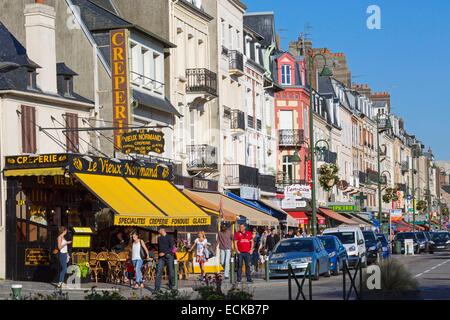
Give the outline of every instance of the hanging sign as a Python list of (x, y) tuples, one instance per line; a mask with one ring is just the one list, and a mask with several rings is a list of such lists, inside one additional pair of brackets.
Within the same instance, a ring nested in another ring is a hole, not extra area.
[(121, 141), (122, 152), (126, 154), (136, 154), (147, 155), (151, 152), (155, 153), (160, 154), (164, 153), (164, 148), (165, 144), (164, 133), (152, 130), (140, 130), (138, 131), (131, 131), (127, 133), (122, 134)]
[(131, 100), (130, 95), (129, 64), (129, 30), (124, 29), (110, 31), (111, 64), (112, 91), (113, 121), (115, 129), (114, 132), (114, 137), (115, 147), (119, 150), (121, 150), (121, 136), (127, 131), (126, 127), (128, 127), (131, 119), (131, 111), (130, 104)]

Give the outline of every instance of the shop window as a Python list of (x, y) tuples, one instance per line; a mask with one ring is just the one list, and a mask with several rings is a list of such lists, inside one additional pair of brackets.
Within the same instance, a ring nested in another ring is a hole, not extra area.
[(37, 242), (38, 240), (38, 227), (36, 225), (30, 224), (29, 225), (29, 242)]
[(37, 153), (36, 142), (36, 111), (34, 107), (27, 106), (21, 105), (21, 123), (22, 145), (22, 152), (28, 154), (33, 154)]
[(17, 221), (17, 242), (25, 242), (26, 240), (26, 222), (22, 221)]
[(43, 227), (39, 228), (39, 242), (47, 242), (48, 240), (48, 232), (46, 228), (41, 228)]

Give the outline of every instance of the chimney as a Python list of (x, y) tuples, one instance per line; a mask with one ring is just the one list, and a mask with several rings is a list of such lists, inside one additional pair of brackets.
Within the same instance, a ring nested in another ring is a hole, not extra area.
[(57, 94), (56, 56), (55, 31), (55, 23), (56, 13), (54, 8), (45, 4), (45, 0), (35, 0), (35, 3), (26, 5), (24, 10), (26, 35), (26, 46), (28, 57), (42, 67), (38, 72), (37, 81), (37, 85), (42, 91), (53, 94)]

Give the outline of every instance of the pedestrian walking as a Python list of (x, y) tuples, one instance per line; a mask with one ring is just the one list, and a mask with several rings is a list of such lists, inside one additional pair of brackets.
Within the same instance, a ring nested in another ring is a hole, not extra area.
[(294, 234), (292, 229), (290, 229), (285, 236), (286, 239), (294, 238)]
[(209, 257), (207, 247), (209, 244), (206, 238), (205, 232), (201, 230), (198, 234), (198, 238), (196, 238), (193, 245), (189, 251), (190, 252), (192, 252), (196, 247), (196, 261), (199, 265), (200, 266), (201, 274), (200, 281), (205, 281), (205, 276), (204, 265), (207, 261)]
[(61, 226), (59, 229), (59, 235), (57, 238), (57, 243), (58, 255), (60, 266), (58, 288), (62, 288), (65, 284), (65, 278), (67, 271), (67, 266), (70, 259), (68, 253), (68, 245), (72, 243), (72, 241), (67, 241), (65, 238), (68, 232), (68, 230), (65, 226)]
[(296, 238), (302, 238), (303, 236), (299, 228), (296, 232), (295, 236), (293, 237)]
[(246, 275), (248, 283), (252, 283), (251, 272), (251, 260), (251, 256), (253, 252), (254, 244), (253, 236), (251, 232), (246, 230), (246, 226), (242, 223), (239, 227), (239, 231), (235, 232), (234, 239), (236, 251), (238, 255), (238, 263), (237, 278), (237, 282), (240, 283), (242, 279), (242, 269), (244, 263), (245, 265)]
[(229, 279), (230, 275), (230, 265), (231, 253), (233, 241), (233, 236), (231, 228), (232, 227), (222, 222), (218, 236), (218, 243), (220, 251), (220, 260), (221, 264), (224, 269), (224, 279)]
[(275, 228), (273, 228), (270, 235), (267, 238), (266, 242), (266, 246), (267, 254), (270, 255), (270, 254), (273, 250), (280, 240), (280, 237), (277, 232)]
[(167, 267), (168, 271), (169, 281), (168, 285), (170, 290), (174, 289), (173, 288), (174, 276), (174, 251), (175, 243), (173, 237), (167, 234), (166, 230), (163, 228), (159, 228), (159, 236), (157, 240), (158, 252), (158, 259), (157, 272), (155, 282), (155, 290), (159, 291), (161, 288), (162, 275), (165, 267)]
[(148, 259), (149, 253), (147, 248), (143, 240), (139, 236), (138, 232), (136, 231), (132, 233), (131, 239), (132, 243), (131, 249), (132, 251), (132, 261), (135, 273), (135, 282), (134, 289), (144, 288), (142, 273), (142, 268), (144, 261)]
[(260, 254), (259, 256), (260, 238), (261, 238), (256, 229), (257, 228), (254, 228), (252, 233), (253, 241), (253, 252), (251, 257), (252, 267), (252, 271), (254, 272), (258, 272), (259, 260)]

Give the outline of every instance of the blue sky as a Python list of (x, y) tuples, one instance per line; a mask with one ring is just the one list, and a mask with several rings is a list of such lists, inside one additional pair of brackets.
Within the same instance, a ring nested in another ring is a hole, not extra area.
[[(408, 132), (417, 136), (427, 146), (431, 146), (437, 159), (450, 159), (450, 101), (446, 96), (450, 89), (450, 1), (446, 0), (412, 1), (408, 0), (348, 0), (342, 1), (332, 0), (310, 1), (300, 0), (243, 0), (248, 7), (248, 12), (267, 11), (274, 11), (276, 16), (276, 27), (282, 38), (282, 47), (287, 50), (289, 41), (297, 39), (300, 32), (304, 31), (306, 23), (311, 26), (310, 34), (314, 47), (326, 47), (335, 52), (345, 53), (354, 78), (352, 82), (367, 83), (376, 91), (389, 91), (391, 95), (393, 112), (402, 117), (405, 121)], [(381, 10), (381, 30), (369, 30), (365, 24), (369, 16), (366, 12), (369, 5), (378, 5)]]

